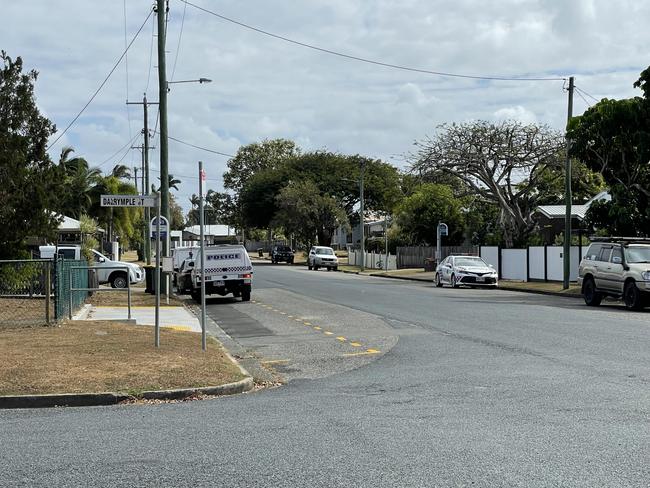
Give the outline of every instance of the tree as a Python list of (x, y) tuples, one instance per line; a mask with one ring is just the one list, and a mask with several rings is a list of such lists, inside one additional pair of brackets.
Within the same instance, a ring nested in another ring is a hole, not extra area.
[(617, 234), (623, 232), (627, 235), (650, 235), (650, 67), (642, 72), (640, 78), (633, 84), (644, 92), (644, 96), (621, 100), (612, 100), (604, 99), (590, 108), (581, 116), (571, 119), (567, 134), (571, 141), (571, 154), (583, 161), (590, 169), (601, 172), (609, 188), (613, 201), (592, 206), (588, 220), (593, 224)]
[(449, 174), (463, 181), (472, 192), (499, 207), (499, 223), (502, 228), (504, 242), (509, 248), (523, 243), (535, 227), (533, 214), (538, 204), (539, 196), (536, 190), (541, 177), (547, 168), (561, 167), (565, 145), (564, 137), (560, 133), (542, 125), (527, 125), (514, 121), (506, 121), (498, 123), (479, 121), (460, 124), (442, 125), (435, 136), (416, 143), (418, 150), (410, 170), (423, 175), (438, 171)]
[(254, 143), (239, 147), (236, 155), (227, 162), (228, 170), (223, 174), (224, 187), (238, 194), (245, 185), (248, 180), (256, 174), (261, 171), (277, 168), (281, 164), (289, 158), (296, 156), (300, 154), (300, 150), (293, 141), (282, 139), (275, 139), (271, 140), (265, 140), (260, 143)]
[(58, 206), (61, 193), (61, 176), (57, 167), (53, 164), (46, 151), (48, 138), (55, 132), (55, 126), (39, 112), (34, 99), (34, 85), (37, 79), (36, 70), (23, 75), (23, 61), (19, 56), (13, 61), (5, 51), (1, 51), (2, 68), (0, 72), (0, 221), (3, 227), (0, 237), (0, 259), (15, 258), (26, 252), (26, 238), (32, 236), (53, 239), (60, 219), (54, 212)]
[(449, 236), (445, 239), (445, 243), (451, 245), (459, 244), (463, 241), (464, 231), (463, 216), (461, 212), (461, 202), (454, 197), (452, 190), (449, 186), (428, 183), (423, 185), (410, 196), (405, 198), (396, 209), (396, 222), (402, 235), (412, 244), (422, 245), (420, 244), (432, 245), (436, 244), (437, 233), (436, 229), (439, 222), (447, 223), (449, 230)]
[[(182, 181), (176, 178), (175, 178), (173, 174), (168, 174), (168, 187), (170, 190), (173, 189), (177, 191), (179, 190), (178, 186), (181, 182)], [(157, 190), (152, 184), (152, 190), (155, 194), (156, 193), (160, 192), (160, 186)], [(160, 177), (158, 177), (158, 180), (160, 180)]]
[(84, 214), (89, 212), (94, 200), (100, 197), (102, 191), (98, 191), (97, 185), (101, 185), (102, 176), (101, 171), (97, 168), (90, 168), (89, 164), (85, 158), (81, 157), (70, 157), (74, 151), (73, 147), (66, 146), (62, 150), (59, 160), (59, 166), (65, 176), (63, 181), (64, 191), (61, 197), (61, 202), (59, 211), (64, 215), (78, 219)]
[(111, 173), (111, 177), (112, 176), (119, 179), (125, 179), (130, 180), (131, 178), (131, 172), (129, 167), (125, 165), (121, 164), (116, 164), (113, 169)]
[(275, 220), (276, 224), (284, 229), (286, 235), (295, 235), (298, 240), (308, 246), (313, 245), (315, 238), (320, 245), (329, 245), (334, 230), (338, 227), (347, 225), (347, 219), (344, 211), (333, 198), (327, 195), (321, 195), (316, 184), (310, 181), (299, 181), (290, 183), (282, 189), (276, 198), (278, 209)]
[(169, 204), (170, 214), (170, 230), (180, 230), (184, 229), (185, 225), (185, 218), (184, 220), (182, 209), (172, 194), (170, 194)]

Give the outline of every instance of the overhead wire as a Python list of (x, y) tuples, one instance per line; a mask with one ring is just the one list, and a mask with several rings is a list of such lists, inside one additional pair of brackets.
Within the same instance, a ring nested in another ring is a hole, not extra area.
[(577, 86), (575, 86), (575, 89), (583, 94), (587, 96), (593, 100), (597, 103), (600, 101), (595, 97), (591, 95), (582, 89)]
[(120, 153), (128, 146), (130, 147), (139, 135), (140, 134), (137, 134), (131, 138), (126, 144), (121, 147), (110, 156), (97, 166), (98, 169), (113, 159), (116, 155)]
[(576, 92), (580, 98), (584, 101), (588, 108), (592, 106), (582, 94), (581, 91), (576, 89)]
[(126, 86), (126, 108), (128, 124), (129, 133), (129, 137), (132, 137), (132, 124), (130, 114), (130, 108), (128, 104), (129, 98), (129, 74), (128, 61), (127, 38), (127, 13), (126, 0), (123, 0), (123, 9), (124, 31), (124, 43), (126, 55), (125, 56), (125, 64)]
[(147, 93), (150, 82), (151, 74), (153, 63), (153, 50), (155, 34), (155, 15), (152, 18), (152, 29), (150, 46), (149, 61), (149, 65), (147, 77), (147, 81), (144, 93)]
[(185, 18), (186, 15), (187, 5), (188, 4), (184, 3), (182, 16), (180, 30), (174, 62), (171, 76), (171, 80), (173, 81), (177, 64), (181, 43)]
[(311, 44), (299, 41), (267, 31), (228, 17), (195, 4), (186, 0), (179, 0), (184, 3), (193, 7), (198, 10), (249, 30), (292, 44), (324, 53), (348, 59), (389, 68), (438, 76), (459, 78), (480, 80), (503, 81), (528, 81), (532, 82), (543, 81), (563, 81), (566, 77), (542, 77), (514, 76), (504, 76), (472, 75), (448, 72), (431, 70), (399, 65), (348, 54), (321, 47)]
[(145, 20), (136, 33), (133, 38), (103, 81), (84, 106), (68, 125), (58, 136), (52, 143), (48, 145), (47, 149), (52, 148), (74, 124), (92, 102), (110, 78), (114, 71), (115, 71), (130, 48), (139, 35), (149, 18), (152, 14), (153, 10), (151, 10)]
[[(221, 155), (230, 158), (235, 157), (234, 155), (214, 150), (196, 145), (187, 142), (173, 137), (168, 135), (168, 139), (169, 139), (182, 144), (198, 149), (215, 154)], [(159, 135), (159, 132), (156, 132), (157, 135)]]

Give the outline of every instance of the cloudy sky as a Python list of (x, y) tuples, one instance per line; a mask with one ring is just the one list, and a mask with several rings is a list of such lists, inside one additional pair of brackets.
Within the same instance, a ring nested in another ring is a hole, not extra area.
[[(167, 46), (168, 79), (179, 81), (204, 77), (214, 80), (211, 84), (176, 84), (169, 94), (169, 135), (179, 140), (225, 154), (234, 154), (239, 146), (267, 138), (292, 138), (305, 150), (323, 149), (380, 158), (402, 167), (414, 141), (434, 132), (438, 123), (511, 118), (563, 128), (566, 118), (566, 94), (563, 81), (501, 81), (441, 76), (374, 65), (313, 50), (256, 32), (222, 19), (196, 7), (293, 40), (356, 57), (423, 70), (478, 76), (521, 78), (563, 78), (574, 75), (581, 91), (575, 95), (574, 114), (582, 113), (594, 99), (631, 97), (638, 93), (631, 86), (648, 64), (650, 3), (636, 0), (300, 0), (192, 0), (193, 6), (178, 0), (170, 0)], [(106, 172), (120, 161), (130, 166), (140, 165), (140, 153), (128, 146), (141, 144), (142, 107), (124, 102), (141, 100), (145, 91), (150, 101), (158, 101), (154, 15), (144, 22), (151, 9), (151, 0), (73, 0), (17, 2), (2, 0), (0, 47), (12, 57), (22, 56), (26, 66), (40, 72), (36, 90), (39, 107), (57, 126), (59, 133), (71, 122), (102, 83), (140, 27), (144, 26), (123, 60), (82, 115), (49, 151), (55, 160), (66, 144)], [(197, 160), (205, 161), (209, 187), (219, 191), (227, 157), (171, 141), (169, 145), (170, 172), (183, 180), (177, 198), (187, 211), (189, 196), (197, 191)], [(153, 139), (152, 170), (159, 169), (158, 138)], [(150, 107), (150, 128), (156, 123), (156, 107)]]

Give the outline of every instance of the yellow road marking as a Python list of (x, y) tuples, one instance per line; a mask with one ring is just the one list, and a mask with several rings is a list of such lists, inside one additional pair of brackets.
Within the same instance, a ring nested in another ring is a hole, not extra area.
[(313, 325), (309, 322), (304, 322), (304, 325), (310, 326)]
[(357, 342), (350, 342), (350, 346), (351, 345), (354, 347), (361, 347), (362, 344)]
[(324, 334), (329, 335), (333, 335), (333, 332), (327, 331), (325, 331)]
[(283, 315), (287, 315), (287, 313), (283, 312), (279, 312)]
[(288, 318), (295, 318), (291, 315), (288, 315)]
[(380, 351), (379, 350), (371, 349), (367, 349), (369, 350), (363, 352), (349, 353), (343, 354), (343, 356), (351, 357), (352, 356), (371, 355), (380, 353)]
[(342, 342), (345, 342), (347, 339), (346, 338), (342, 336), (338, 336), (337, 338), (336, 336), (336, 339)]
[(274, 364), (287, 363), (291, 361), (288, 359), (279, 359), (277, 360), (270, 360), (260, 362), (263, 364)]
[(321, 330), (322, 328), (318, 326), (317, 326), (312, 327), (316, 330)]
[(299, 318), (295, 318), (294, 320), (298, 322), (302, 322), (303, 321)]
[(166, 325), (168, 326), (163, 326), (174, 330), (181, 331), (192, 331), (192, 328), (188, 326), (176, 325)]

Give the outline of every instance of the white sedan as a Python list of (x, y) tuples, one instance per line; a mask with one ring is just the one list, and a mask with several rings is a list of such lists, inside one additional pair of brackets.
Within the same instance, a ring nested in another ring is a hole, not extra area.
[(498, 287), (498, 272), (490, 265), (477, 256), (456, 256), (452, 255), (447, 257), (437, 266), (434, 281), (437, 287), (441, 287), (445, 284), (448, 284), (455, 288), (464, 285), (472, 287), (481, 286)]

